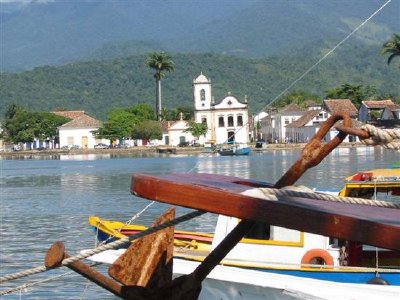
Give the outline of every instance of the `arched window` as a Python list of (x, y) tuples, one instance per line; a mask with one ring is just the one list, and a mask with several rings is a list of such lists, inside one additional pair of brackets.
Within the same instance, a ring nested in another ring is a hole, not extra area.
[(200, 95), (201, 101), (205, 101), (205, 90), (203, 89), (200, 91)]
[(242, 115), (238, 115), (237, 118), (237, 126), (243, 126), (243, 116)]
[(234, 125), (234, 119), (232, 115), (230, 116), (228, 116), (228, 127), (233, 127)]
[(224, 117), (222, 116), (221, 115), (218, 119), (218, 126), (221, 127), (225, 127), (224, 122)]
[(207, 124), (207, 118), (206, 117), (202, 117), (201, 120), (201, 122)]

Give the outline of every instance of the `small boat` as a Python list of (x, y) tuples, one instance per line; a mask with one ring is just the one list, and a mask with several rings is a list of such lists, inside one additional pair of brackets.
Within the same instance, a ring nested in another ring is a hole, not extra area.
[(251, 153), (252, 149), (248, 145), (241, 143), (230, 143), (226, 144), (220, 145), (217, 148), (217, 152), (222, 156), (233, 156), (244, 155), (248, 155)]
[[(356, 265), (360, 260), (350, 261), (355, 256), (350, 252), (358, 249), (343, 246), (340, 240), (319, 234), (304, 232), (280, 226), (272, 226), (261, 223), (247, 233), (205, 279), (199, 299), (264, 299), (268, 298), (279, 299), (377, 299), (398, 299), (400, 292), (400, 263), (391, 260), (391, 267), (381, 265), (380, 253), (373, 266)], [(202, 206), (201, 198), (206, 194), (229, 198), (236, 197), (233, 201), (238, 203), (242, 197), (251, 201), (259, 197), (258, 193), (253, 194), (253, 187), (269, 187), (267, 183), (229, 176), (206, 174), (172, 174), (164, 176), (137, 175), (133, 189), (139, 193), (154, 193), (146, 188), (145, 192), (141, 188), (142, 182), (149, 186), (156, 187), (155, 182), (168, 187), (165, 191), (157, 189), (158, 200), (169, 201), (176, 205), (180, 205), (181, 197), (187, 199), (187, 191), (191, 190), (192, 205)], [(237, 216), (227, 216), (220, 214), (213, 235), (186, 231), (176, 231), (174, 235), (173, 269), (174, 278), (193, 272), (212, 250), (216, 248), (242, 219)], [(103, 220), (91, 217), (91, 224), (100, 237), (105, 232), (103, 238), (111, 234), (115, 238), (145, 229), (145, 226), (129, 225), (119, 222)], [(106, 251), (92, 256), (89, 260), (112, 264), (126, 249)], [(362, 214), (369, 215), (373, 213), (382, 216), (383, 211), (394, 219), (399, 212), (395, 209), (385, 209), (366, 206), (358, 208)], [(315, 201), (306, 202), (306, 211), (314, 206), (319, 210), (331, 207), (336, 210), (337, 203)], [(291, 223), (290, 218), (295, 217), (288, 213), (287, 217), (280, 216), (276, 222)], [(189, 246), (186, 250), (179, 251), (180, 245), (184, 245), (190, 239), (198, 248)], [(353, 205), (338, 203), (342, 207), (338, 211), (344, 214)], [(259, 215), (262, 211), (266, 213), (266, 206), (253, 216), (262, 220), (267, 214)], [(317, 228), (322, 228), (323, 220), (315, 219), (311, 224), (315, 222), (319, 224)], [(217, 207), (214, 212), (219, 213), (218, 203), (213, 200), (213, 207)], [(236, 205), (228, 209), (230, 215), (236, 210)], [(338, 215), (337, 221), (340, 225), (347, 217), (343, 219)], [(352, 216), (359, 205), (346, 214)], [(372, 237), (368, 236), (366, 240), (360, 239), (365, 244)], [(392, 225), (393, 229), (400, 225), (396, 222)], [(384, 239), (388, 244), (398, 243)], [(370, 226), (368, 218), (363, 224)], [(393, 233), (380, 232), (382, 236)], [(273, 205), (261, 201), (261, 205)], [(170, 196), (171, 189), (176, 191)], [(180, 188), (184, 196), (180, 197)], [(286, 207), (281, 213), (286, 214)], [(235, 214), (242, 214), (240, 209)], [(221, 205), (221, 210), (227, 208)]]
[[(396, 165), (384, 168), (361, 171), (346, 178), (343, 188), (339, 191), (339, 196), (346, 197), (353, 197), (376, 200), (400, 203), (400, 169)], [(377, 263), (381, 266), (400, 266), (400, 251), (391, 251), (354, 242), (349, 242), (348, 246), (351, 250), (351, 255), (349, 259), (350, 264), (354, 265), (373, 266)]]
[(399, 200), (400, 192), (400, 168), (395, 165), (389, 168), (376, 169), (357, 172), (357, 173), (346, 178), (344, 186), (339, 193), (340, 196), (347, 197), (356, 197), (377, 200), (381, 200), (394, 201)]
[[(225, 266), (255, 270), (265, 273), (270, 273), (330, 281), (334, 282), (364, 284), (371, 280), (375, 280), (392, 285), (400, 285), (400, 252), (387, 250), (319, 235), (290, 229), (283, 227), (260, 224), (249, 232), (224, 259), (221, 264)], [(174, 237), (174, 257), (191, 261), (203, 261), (207, 254), (219, 244), (241, 220), (237, 218), (219, 215), (214, 234), (176, 230)], [(341, 196), (354, 196), (356, 188), (364, 189), (366, 184), (369, 190), (371, 185), (376, 186), (375, 192), (393, 192), (400, 188), (400, 169), (387, 169), (362, 172), (346, 178), (345, 186), (341, 192)], [(147, 228), (139, 225), (127, 225), (121, 222), (103, 220), (98, 217), (90, 217), (89, 222), (97, 233), (97, 237), (101, 241), (112, 238), (121, 238)], [(225, 177), (208, 174), (189, 175), (198, 178), (201, 183), (203, 179), (209, 184), (213, 177), (216, 183)], [(250, 186), (261, 183), (247, 180), (248, 184), (241, 179), (237, 178), (231, 180)], [(362, 181), (356, 184), (356, 179), (363, 177), (366, 173), (372, 181)], [(396, 269), (388, 269), (389, 265)], [(374, 179), (379, 177), (380, 181)]]
[[(132, 235), (147, 229), (144, 225), (128, 224), (118, 221), (101, 219), (97, 216), (89, 216), (89, 222), (96, 234), (98, 243), (108, 243), (118, 239)], [(183, 251), (194, 250), (198, 253), (209, 253), (211, 250), (211, 246), (213, 238), (213, 234), (209, 233), (174, 230), (174, 246), (176, 251)]]

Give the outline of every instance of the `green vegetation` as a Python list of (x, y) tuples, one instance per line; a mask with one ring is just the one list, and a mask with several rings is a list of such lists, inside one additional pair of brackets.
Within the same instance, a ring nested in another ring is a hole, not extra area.
[(153, 120), (144, 120), (133, 127), (132, 132), (132, 138), (135, 139), (143, 139), (148, 141), (152, 139), (158, 139), (158, 140), (162, 139), (162, 132), (161, 123), (157, 121)]
[(154, 52), (150, 53), (146, 60), (147, 66), (155, 70), (154, 78), (156, 79), (156, 102), (157, 120), (161, 120), (162, 103), (161, 102), (161, 81), (165, 75), (164, 71), (170, 72), (174, 71), (174, 63), (170, 55), (164, 52)]
[(397, 56), (400, 56), (400, 35), (398, 34), (393, 34), (392, 39), (388, 41), (383, 45), (382, 54), (390, 54), (388, 58), (387, 63), (390, 64), (393, 58)]
[[(13, 103), (25, 106), (32, 111), (52, 111), (60, 107), (70, 110), (84, 110), (91, 116), (104, 120), (112, 109), (131, 107), (140, 103), (147, 103), (154, 107), (154, 78), (146, 63), (146, 55), (140, 55), (110, 60), (85, 62), (70, 64), (60, 67), (41, 67), (34, 70), (16, 74), (3, 74), (0, 83), (0, 115), (4, 116), (7, 106)], [(279, 57), (270, 57), (262, 59), (249, 59), (213, 54), (174, 54), (175, 71), (163, 80), (163, 94), (164, 108), (171, 110), (193, 107), (192, 80), (202, 72), (212, 81), (213, 94), (217, 103), (229, 92), (243, 102), (246, 94), (251, 112), (258, 113), (263, 109), (322, 56), (320, 49), (316, 46), (314, 52), (306, 48), (290, 55)], [(293, 100), (292, 91), (301, 93), (294, 98), (309, 98), (315, 101), (324, 99), (328, 90), (347, 84), (353, 86), (376, 87), (376, 98), (390, 98), (399, 101), (398, 76), (398, 68), (392, 68), (386, 64), (386, 58), (380, 55), (381, 46), (358, 47), (349, 45), (340, 49), (301, 80), (296, 83), (288, 93), (281, 98), (289, 97)], [(162, 112), (164, 120), (175, 119), (179, 115), (176, 111), (169, 116)], [(279, 104), (279, 98), (274, 102)]]
[(206, 136), (207, 130), (208, 130), (207, 123), (197, 123), (193, 121), (191, 121), (190, 120), (189, 125), (185, 132), (189, 132), (198, 140), (201, 135)]
[(106, 122), (97, 130), (92, 133), (98, 138), (105, 138), (111, 140), (122, 140), (131, 138), (133, 128), (140, 123), (147, 120), (154, 120), (155, 117), (153, 108), (147, 104), (139, 104), (131, 108), (118, 108), (114, 109), (108, 114), (108, 118)]
[(375, 88), (371, 86), (355, 85), (348, 84), (344, 84), (339, 87), (334, 88), (327, 91), (327, 98), (332, 99), (350, 99), (358, 109), (361, 105), (361, 101), (369, 99), (378, 99)]
[(57, 128), (70, 120), (70, 119), (46, 112), (32, 112), (23, 107), (14, 104), (9, 106), (6, 113), (5, 126), (4, 126), (6, 138), (13, 143), (26, 142), (33, 142), (35, 139), (40, 140), (54, 140), (57, 136)]

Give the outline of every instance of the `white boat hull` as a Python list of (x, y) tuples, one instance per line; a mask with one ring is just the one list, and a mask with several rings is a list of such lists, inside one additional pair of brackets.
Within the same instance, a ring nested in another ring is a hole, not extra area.
[[(296, 299), (356, 300), (360, 299), (365, 300), (375, 300), (379, 299), (392, 300), (400, 300), (400, 286), (386, 286), (378, 285), (338, 283), (313, 279), (249, 270), (235, 267), (221, 266), (216, 266), (203, 283), (201, 293), (199, 299), (206, 300), (229, 300), (244, 299), (248, 300), (267, 299), (291, 300)], [(200, 263), (181, 259), (174, 259), (173, 270), (174, 277), (192, 273)], [(93, 261), (111, 264), (122, 254), (124, 250), (108, 250), (88, 258)]]

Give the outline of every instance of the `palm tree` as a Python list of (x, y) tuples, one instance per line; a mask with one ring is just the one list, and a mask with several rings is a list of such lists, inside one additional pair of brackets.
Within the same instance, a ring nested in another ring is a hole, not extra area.
[(161, 113), (162, 109), (161, 104), (161, 80), (165, 75), (162, 71), (167, 71), (169, 72), (174, 71), (174, 63), (170, 55), (164, 52), (154, 52), (149, 54), (146, 61), (148, 67), (155, 70), (154, 78), (156, 79), (156, 103), (157, 119), (161, 121)]
[(399, 56), (400, 54), (400, 35), (398, 34), (393, 34), (392, 38), (383, 45), (382, 54), (390, 53), (388, 54), (390, 54), (388, 58), (387, 63), (390, 64), (390, 63), (395, 56)]

